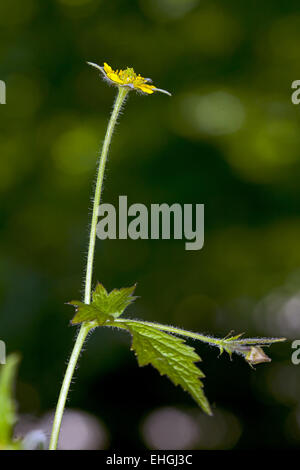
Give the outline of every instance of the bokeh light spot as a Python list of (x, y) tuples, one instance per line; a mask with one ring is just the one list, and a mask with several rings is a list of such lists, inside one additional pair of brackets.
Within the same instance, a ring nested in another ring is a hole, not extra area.
[(191, 15), (187, 19), (183, 26), (185, 42), (187, 41), (192, 52), (200, 53), (205, 57), (217, 57), (231, 54), (238, 46), (241, 40), (243, 31), (239, 23), (229, 11), (224, 9), (219, 5), (209, 5), (198, 9)]
[(223, 410), (215, 410), (212, 418), (199, 411), (184, 411), (171, 407), (167, 407), (152, 411), (146, 418), (142, 426), (142, 433), (148, 448), (155, 449), (175, 450), (179, 449), (183, 450), (192, 448), (197, 449), (232, 449), (238, 441), (242, 431), (241, 425), (238, 419), (230, 412)]
[(84, 5), (95, 2), (93, 1), (95, 0), (58, 0), (59, 2), (60, 3), (61, 3), (68, 6), (75, 7)]
[(145, 13), (154, 19), (162, 21), (167, 19), (170, 20), (176, 19), (182, 17), (187, 13), (193, 9), (199, 2), (199, 0), (145, 0), (141, 0), (141, 6)]
[[(58, 450), (94, 450), (107, 448), (109, 436), (106, 428), (102, 422), (94, 416), (81, 410), (65, 409), (64, 418), (62, 422), (61, 430), (58, 445)], [(47, 435), (50, 435), (53, 419), (53, 413), (49, 413), (40, 421), (39, 426)]]
[(196, 94), (184, 96), (181, 100), (180, 105), (181, 114), (184, 120), (188, 132), (196, 133), (202, 135), (216, 135), (214, 136), (229, 134), (236, 132), (243, 124), (245, 117), (245, 113), (244, 108), (240, 100), (235, 96), (223, 91), (216, 91), (204, 95)]
[(227, 160), (236, 170), (241, 175), (247, 179), (257, 182), (263, 183), (285, 178), (289, 175), (289, 169), (299, 158), (300, 138), (299, 127), (298, 123), (290, 119), (271, 116), (268, 118), (259, 117), (254, 121), (248, 122), (244, 129), (230, 140), (226, 154)]
[(20, 24), (30, 21), (34, 15), (36, 10), (37, 4), (36, 0), (11, 0), (7, 1), (0, 1), (0, 25), (5, 28), (14, 27)]
[(142, 427), (142, 431), (148, 447), (149, 448), (170, 450), (168, 449), (187, 449), (193, 446), (199, 438), (199, 432), (197, 424), (194, 418), (189, 414), (175, 408), (167, 407), (153, 411), (145, 420)]
[(99, 140), (98, 133), (91, 128), (83, 125), (78, 125), (61, 134), (54, 143), (52, 149), (52, 154), (56, 167), (65, 173), (77, 175), (82, 173), (87, 172), (96, 166), (97, 155), (99, 144)]
[(38, 77), (36, 77), (32, 74), (31, 76), (23, 75), (15, 75), (9, 76), (6, 81), (7, 85), (7, 93), (6, 116), (14, 118), (28, 118), (33, 116), (41, 104), (42, 98), (41, 83)]

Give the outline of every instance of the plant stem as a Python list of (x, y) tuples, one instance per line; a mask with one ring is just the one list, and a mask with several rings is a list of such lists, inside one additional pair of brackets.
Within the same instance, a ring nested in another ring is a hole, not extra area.
[(62, 418), (69, 389), (78, 359), (86, 337), (90, 329), (89, 324), (82, 324), (77, 337), (72, 353), (70, 357), (58, 400), (57, 405), (53, 426), (51, 436), (49, 450), (56, 450), (58, 441)]
[(224, 345), (224, 339), (216, 338), (185, 330), (175, 327), (165, 325), (153, 322), (134, 320), (123, 318), (118, 318), (109, 326), (113, 326), (122, 328), (122, 323), (135, 323), (142, 324), (153, 327), (159, 330), (168, 332), (188, 337), (195, 339), (217, 346)]
[(104, 175), (107, 157), (111, 140), (118, 116), (128, 92), (126, 88), (119, 87), (118, 95), (115, 102), (114, 107), (107, 129), (101, 155), (98, 172), (96, 184), (94, 200), (90, 233), (88, 255), (86, 271), (84, 302), (88, 304), (90, 303), (93, 268), (95, 244), (96, 238), (96, 229), (101, 195)]
[[(94, 256), (96, 237), (96, 230), (98, 217), (98, 213), (101, 197), (105, 168), (109, 149), (114, 129), (117, 123), (117, 119), (129, 89), (119, 87), (112, 114), (109, 121), (103, 145), (98, 169), (95, 192), (93, 204), (92, 218), (89, 239), (88, 255), (86, 268), (85, 283), (84, 302), (89, 305), (91, 298), (92, 278), (93, 272)], [(70, 386), (76, 365), (85, 340), (89, 332), (94, 326), (92, 323), (84, 322), (81, 326), (70, 358), (68, 364), (61, 389), (57, 404), (50, 441), (49, 450), (56, 450), (60, 431), (61, 423)]]
[(165, 331), (179, 335), (196, 339), (209, 344), (220, 347), (231, 345), (237, 346), (238, 345), (264, 345), (268, 345), (272, 343), (285, 341), (287, 338), (251, 338), (233, 339), (227, 336), (223, 338), (217, 338), (193, 332), (175, 327), (165, 325), (153, 322), (141, 321), (134, 320), (122, 318), (119, 318), (109, 325), (122, 328), (122, 323), (135, 323), (144, 324), (155, 328), (162, 331)]

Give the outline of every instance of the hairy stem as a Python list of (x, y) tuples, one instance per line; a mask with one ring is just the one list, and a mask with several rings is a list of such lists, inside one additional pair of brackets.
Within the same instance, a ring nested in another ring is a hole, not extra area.
[(222, 347), (230, 345), (258, 345), (268, 345), (275, 342), (280, 342), (285, 341), (285, 338), (247, 338), (239, 339), (240, 335), (239, 335), (234, 339), (227, 336), (223, 338), (217, 338), (193, 332), (175, 327), (165, 325), (153, 322), (141, 321), (134, 320), (122, 318), (119, 318), (109, 325), (114, 326), (122, 328), (122, 323), (135, 323), (144, 324), (155, 328), (162, 331), (165, 331), (179, 335), (196, 339), (201, 341), (218, 347)]
[[(126, 88), (119, 87), (118, 93), (107, 129), (103, 145), (98, 169), (95, 192), (93, 204), (92, 218), (89, 239), (88, 255), (86, 269), (85, 281), (84, 302), (89, 305), (91, 298), (92, 281), (97, 222), (105, 169), (109, 149), (114, 129), (116, 125), (119, 114), (128, 92)], [(69, 390), (76, 365), (85, 340), (89, 331), (94, 325), (85, 321), (81, 326), (72, 352), (68, 364), (61, 389), (57, 404), (50, 441), (49, 450), (55, 450), (57, 446), (62, 419)]]
[(84, 302), (90, 304), (93, 268), (95, 244), (96, 238), (96, 230), (98, 215), (98, 211), (100, 203), (104, 175), (107, 157), (113, 133), (117, 120), (119, 114), (125, 99), (128, 92), (126, 88), (119, 88), (119, 90), (108, 126), (102, 150), (99, 166), (96, 184), (90, 232), (88, 254), (86, 270), (85, 285)]
[(119, 318), (109, 325), (112, 326), (123, 328), (122, 323), (135, 323), (142, 324), (153, 327), (159, 330), (164, 331), (200, 340), (201, 341), (218, 346), (222, 345), (225, 341), (222, 339), (216, 338), (192, 332), (175, 327), (164, 325), (159, 323), (144, 321), (127, 319), (125, 318)]
[(78, 359), (86, 337), (90, 329), (89, 324), (83, 324), (79, 331), (73, 350), (68, 363), (67, 369), (65, 374), (58, 401), (51, 435), (49, 450), (56, 450), (58, 441), (62, 418), (68, 393), (74, 372)]

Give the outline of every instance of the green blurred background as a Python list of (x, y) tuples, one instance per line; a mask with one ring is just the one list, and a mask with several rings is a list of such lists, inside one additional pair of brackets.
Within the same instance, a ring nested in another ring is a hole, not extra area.
[(82, 294), (95, 165), (115, 94), (85, 62), (107, 63), (116, 68), (131, 66), (145, 77), (152, 77), (155, 85), (173, 92), (172, 99), (164, 95), (142, 96), (131, 94), (114, 137), (107, 169), (103, 201), (117, 204), (119, 195), (128, 195), (128, 203), (205, 203), (205, 247), (199, 251), (185, 251), (183, 241), (96, 241), (95, 277), (109, 289), (137, 284), (138, 301), (128, 311), (132, 317), (154, 320), (216, 335), (226, 335), (231, 329), (251, 335), (288, 337), (289, 342), (271, 348), (272, 363), (259, 365), (255, 372), (238, 356), (231, 363), (228, 357), (217, 358), (218, 351), (195, 343), (202, 360), (206, 391), (214, 410), (214, 418), (205, 417), (189, 396), (150, 367), (138, 369), (134, 355), (129, 350), (130, 338), (124, 333), (98, 329), (89, 340), (69, 398), (61, 448), (159, 449), (297, 448), (300, 441), (300, 367), (291, 363), (291, 340), (300, 337), (300, 114), (300, 107), (291, 103), (291, 82), (300, 78), (300, 11), (298, 0), (237, 1), (184, 0), (2, 0), (0, 6), (0, 78), (7, 83), (7, 104), (1, 106), (0, 154), (1, 236), (0, 292), (1, 298), (0, 339), (6, 341), (8, 352), (19, 351), (23, 355), (16, 389), (20, 415), (19, 432), (46, 427), (49, 414), (53, 411), (76, 329), (68, 325), (74, 310), (63, 303)]

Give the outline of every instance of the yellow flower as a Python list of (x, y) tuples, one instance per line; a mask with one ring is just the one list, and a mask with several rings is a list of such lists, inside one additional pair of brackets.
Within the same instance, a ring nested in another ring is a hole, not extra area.
[(124, 70), (118, 70), (114, 71), (106, 62), (103, 67), (89, 61), (88, 64), (100, 70), (104, 78), (114, 85), (121, 87), (125, 87), (131, 90), (135, 90), (144, 94), (152, 94), (156, 91), (164, 93), (170, 96), (172, 95), (168, 91), (157, 88), (151, 84), (152, 80), (148, 78), (145, 78), (140, 75), (135, 73), (133, 68), (127, 68)]

